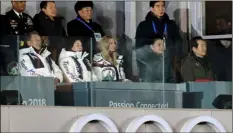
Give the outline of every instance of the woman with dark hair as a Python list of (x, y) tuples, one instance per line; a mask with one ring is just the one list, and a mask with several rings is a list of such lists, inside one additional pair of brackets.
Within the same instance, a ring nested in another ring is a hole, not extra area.
[(91, 65), (88, 59), (88, 55), (90, 55), (86, 52), (83, 52), (83, 48), (81, 38), (73, 37), (67, 37), (66, 42), (67, 47), (61, 51), (59, 58), (59, 65), (61, 68), (63, 72), (64, 76), (64, 81), (67, 82), (84, 82), (97, 81), (97, 78), (94, 73), (92, 73), (91, 69)]

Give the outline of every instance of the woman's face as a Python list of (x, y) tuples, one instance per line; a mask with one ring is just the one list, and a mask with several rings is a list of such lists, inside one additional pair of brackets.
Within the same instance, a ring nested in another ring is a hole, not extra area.
[(116, 50), (116, 41), (114, 39), (110, 39), (108, 42), (109, 46), (109, 52), (115, 52)]
[(73, 45), (72, 50), (76, 52), (82, 52), (83, 50), (82, 44), (80, 40), (76, 40), (74, 44)]

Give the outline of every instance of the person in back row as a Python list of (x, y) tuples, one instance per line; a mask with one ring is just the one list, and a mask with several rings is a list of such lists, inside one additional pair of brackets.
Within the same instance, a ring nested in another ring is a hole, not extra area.
[(164, 55), (170, 59), (169, 64), (173, 68), (175, 76), (175, 80), (179, 82), (180, 72), (180, 67), (181, 59), (183, 55), (182, 50), (182, 39), (180, 34), (180, 30), (179, 28), (174, 21), (170, 20), (168, 15), (165, 12), (165, 1), (163, 0), (160, 0), (156, 1), (151, 1), (149, 2), (150, 10), (147, 14), (144, 21), (140, 22), (137, 28), (136, 33), (136, 48), (139, 48), (144, 46), (153, 44), (154, 38), (158, 35), (162, 36), (164, 38), (166, 50), (166, 55)]
[(5, 13), (5, 17), (4, 18), (6, 23), (3, 24), (5, 24), (4, 29), (5, 35), (28, 35), (28, 33), (32, 32), (34, 27), (33, 26), (33, 21), (30, 15), (29, 15), (24, 12), (25, 10), (26, 5), (26, 1), (11, 1), (12, 7), (12, 9), (8, 12)]
[[(101, 26), (97, 23), (92, 21), (93, 3), (92, 1), (77, 1), (77, 2), (74, 7), (77, 17), (69, 22), (67, 24), (67, 31), (69, 36), (85, 37), (87, 39), (93, 38), (94, 39), (93, 44), (96, 44), (95, 42), (97, 41), (98, 43), (104, 34), (104, 33)], [(86, 51), (90, 53), (90, 47), (91, 46), (87, 46), (87, 44), (85, 41), (83, 46)], [(93, 51), (91, 51), (91, 52), (96, 52), (96, 48), (95, 45), (93, 45)]]
[(207, 52), (207, 46), (206, 41), (199, 36), (195, 37), (194, 37), (191, 42), (191, 48), (192, 52), (186, 57), (183, 59), (181, 69), (181, 73), (183, 80), (183, 81), (187, 82), (188, 81), (211, 81), (216, 80), (216, 78), (211, 68), (212, 68), (208, 58), (206, 58)]
[(27, 48), (20, 49), (19, 54), (19, 69), (21, 76), (39, 76), (50, 77), (54, 77), (55, 84), (60, 83), (63, 81), (62, 71), (59, 68), (51, 58), (51, 54), (47, 49), (46, 47), (42, 46), (42, 43), (41, 38), (39, 35), (36, 31), (33, 31), (33, 32), (29, 34), (28, 41), (27, 43), (29, 47)]
[(62, 27), (62, 23), (60, 19), (60, 18), (57, 17), (57, 12), (56, 5), (54, 1), (41, 1), (40, 6), (41, 11), (39, 13), (34, 16), (33, 20), (35, 25), (35, 30), (40, 34), (38, 35), (45, 36), (66, 36), (66, 34), (63, 25)]
[(128, 81), (130, 80), (126, 79), (124, 70), (123, 65), (123, 56), (118, 54), (116, 50), (117, 50), (117, 46), (116, 41), (113, 37), (108, 36), (104, 36), (99, 43), (101, 52), (95, 55), (94, 54), (93, 63), (93, 69), (98, 78), (99, 81)]
[(88, 56), (89, 55), (87, 52), (83, 52), (83, 49), (81, 39), (80, 39), (76, 37), (69, 37), (66, 39), (66, 43), (67, 47), (61, 51), (59, 58), (59, 65), (61, 68), (63, 72), (64, 76), (64, 81), (67, 82), (84, 82), (97, 81), (97, 78), (95, 74), (90, 71), (92, 71), (90, 61), (89, 63)]

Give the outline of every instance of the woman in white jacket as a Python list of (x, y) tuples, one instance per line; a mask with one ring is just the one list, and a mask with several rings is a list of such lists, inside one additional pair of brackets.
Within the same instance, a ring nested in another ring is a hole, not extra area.
[(66, 43), (67, 47), (65, 49), (63, 48), (60, 54), (59, 59), (59, 65), (63, 72), (64, 76), (64, 81), (67, 82), (87, 82), (96, 81), (97, 79), (97, 78), (94, 73), (92, 73), (91, 69), (91, 65), (88, 59), (88, 55), (90, 55), (86, 52), (83, 52), (83, 49), (81, 39), (80, 39), (73, 37), (69, 37), (66, 39)]
[(94, 54), (93, 63), (93, 69), (98, 78), (98, 80), (103, 81), (130, 81), (126, 79), (125, 76), (123, 65), (123, 56), (118, 54), (116, 50), (117, 48), (116, 39), (115, 39), (112, 37), (108, 36), (104, 36), (99, 43), (99, 47), (101, 52), (95, 55)]

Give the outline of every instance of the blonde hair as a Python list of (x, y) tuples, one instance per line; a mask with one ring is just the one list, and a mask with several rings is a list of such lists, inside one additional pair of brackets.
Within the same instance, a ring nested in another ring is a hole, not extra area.
[(113, 39), (116, 43), (116, 39), (110, 36), (104, 36), (99, 43), (100, 45), (101, 54), (103, 55), (104, 59), (110, 62), (115, 66), (117, 65), (117, 58), (118, 54), (117, 52), (113, 52), (113, 54), (114, 55), (110, 56), (109, 47), (109, 40)]

